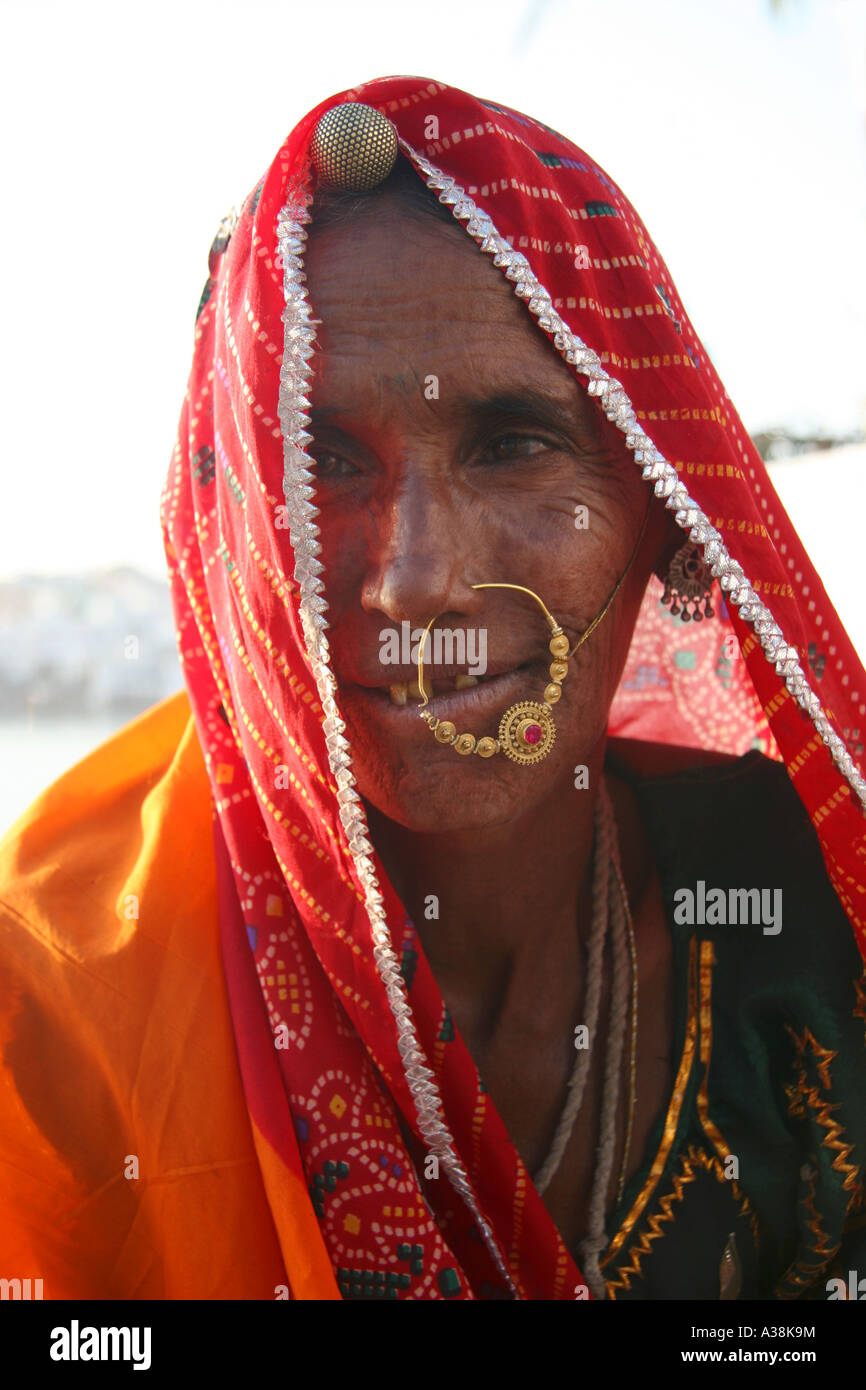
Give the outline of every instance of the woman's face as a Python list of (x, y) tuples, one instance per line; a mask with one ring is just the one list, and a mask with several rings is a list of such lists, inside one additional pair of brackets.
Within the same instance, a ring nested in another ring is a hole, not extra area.
[[(390, 644), (427, 626), (463, 635), (465, 658), (456, 635), (450, 663), (425, 667), (427, 691), (451, 690), (447, 710), (433, 700), (427, 709), (472, 734), (496, 736), (501, 715), (515, 700), (540, 700), (549, 681), (549, 630), (540, 607), (527, 595), (496, 589), (473, 590), (474, 583), (507, 582), (535, 590), (573, 644), (603, 607), (632, 554), (647, 504), (647, 490), (617, 431), (579, 385), (505, 279), (460, 227), (424, 222), (386, 201), (351, 223), (311, 234), (305, 265), (313, 317), (320, 321), (311, 395), (316, 487), (332, 660), (359, 792), (385, 815), (413, 831), (458, 830), (503, 824), (574, 780), (574, 766), (588, 763), (601, 741), (644, 588), (666, 535), (669, 518), (653, 503), (640, 551), (608, 615), (570, 662), (555, 711), (556, 740), (545, 761), (527, 768), (498, 753), (486, 759), (439, 744), (418, 714), (417, 696), (395, 704), (388, 688), (418, 678), (407, 652)], [(454, 659), (462, 672), (485, 651), (488, 677), (460, 693), (454, 690)]]

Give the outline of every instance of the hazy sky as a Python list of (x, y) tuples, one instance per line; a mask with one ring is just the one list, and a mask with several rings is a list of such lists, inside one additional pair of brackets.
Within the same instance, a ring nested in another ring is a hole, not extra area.
[(261, 0), (157, 0), (146, 5), (0, 0), (0, 110), (3, 132), (2, 300), (3, 490), (0, 573), (129, 562), (163, 572), (158, 508), (191, 356), (193, 321), (213, 236), (221, 216), (253, 187), (297, 118), (327, 95), (372, 77), (402, 72), (436, 78), (529, 112), (583, 146), (621, 186), (645, 221), (746, 426), (851, 431), (866, 422), (863, 344), (866, 333), (864, 144), (866, 7), (858, 0), (788, 0), (776, 16), (767, 0), (597, 0), (444, 0), (299, 4)]

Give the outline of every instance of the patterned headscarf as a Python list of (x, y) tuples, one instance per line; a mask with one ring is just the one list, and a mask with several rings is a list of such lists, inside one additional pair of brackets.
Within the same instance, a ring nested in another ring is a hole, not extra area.
[[(523, 300), (528, 314), (622, 436), (645, 480), (713, 569), (717, 618), (685, 630), (659, 603), (660, 585), (651, 580), (609, 722), (609, 733), (741, 753), (754, 746), (782, 759), (818, 834), (830, 880), (866, 951), (864, 781), (856, 764), (866, 706), (866, 676), (639, 217), (615, 183), (583, 151), (535, 119), (426, 79), (392, 76), (332, 96), (299, 121), (239, 213), (220, 228), (197, 320), (194, 360), (161, 510), (184, 674), (213, 791), (225, 963), (240, 1063), (258, 1143), (308, 1184), (342, 1296), (571, 1298), (580, 1277), (488, 1096), (369, 837), (328, 644), (328, 574), (319, 559), (315, 466), (308, 454), (315, 306), (308, 303), (302, 264), (314, 190), (308, 146), (319, 117), (338, 102), (365, 101), (394, 122), (403, 154)], [(279, 1210), (279, 1172), (262, 1161), (271, 1209)]]

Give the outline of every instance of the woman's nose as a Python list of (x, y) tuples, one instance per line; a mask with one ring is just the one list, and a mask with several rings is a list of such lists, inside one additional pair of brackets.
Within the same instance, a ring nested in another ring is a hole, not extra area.
[(476, 610), (481, 596), (470, 588), (476, 576), (470, 571), (469, 530), (451, 489), (434, 480), (418, 478), (406, 481), (382, 509), (373, 534), (367, 572), (362, 586), (361, 603), (365, 610), (383, 613), (396, 623), (405, 620), (423, 625), (440, 613)]

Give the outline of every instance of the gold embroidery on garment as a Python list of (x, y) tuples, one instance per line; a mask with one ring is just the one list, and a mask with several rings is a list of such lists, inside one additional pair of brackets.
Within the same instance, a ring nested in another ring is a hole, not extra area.
[[(799, 1035), (787, 1024), (786, 1029), (796, 1048), (795, 1082), (785, 1087), (789, 1116), (810, 1121), (825, 1131), (821, 1146), (835, 1152), (832, 1168), (844, 1176), (843, 1189), (849, 1193), (847, 1216), (859, 1207), (862, 1197), (858, 1166), (848, 1161), (854, 1146), (844, 1141), (844, 1130), (830, 1112), (839, 1108), (820, 1094), (819, 1085), (810, 1085), (807, 1078), (807, 1060), (813, 1061), (821, 1088), (829, 1094), (832, 1085), (830, 1067), (837, 1053), (820, 1046), (808, 1028)], [(785, 1299), (795, 1297), (825, 1270), (840, 1248), (841, 1241), (832, 1242), (829, 1234), (823, 1230), (820, 1213), (815, 1203), (818, 1174), (817, 1164), (813, 1161), (805, 1193), (801, 1200), (805, 1226), (812, 1236), (807, 1249), (793, 1261), (777, 1286), (777, 1297)]]
[(799, 1037), (790, 1026), (785, 1026), (797, 1049), (796, 1082), (784, 1088), (789, 1101), (789, 1116), (812, 1120), (827, 1132), (821, 1146), (836, 1152), (831, 1167), (844, 1176), (843, 1189), (849, 1192), (856, 1191), (859, 1171), (858, 1166), (847, 1161), (855, 1146), (843, 1141), (844, 1128), (829, 1113), (839, 1107), (820, 1097), (818, 1086), (806, 1084), (806, 1047), (810, 1049), (822, 1087), (827, 1092), (831, 1091), (830, 1064), (838, 1054), (820, 1046), (807, 1027)]
[(560, 1247), (557, 1252), (557, 1262), (553, 1294), (553, 1300), (561, 1300), (565, 1282), (565, 1277), (570, 1257), (569, 1253), (560, 1242)]
[(680, 1158), (680, 1172), (673, 1175), (671, 1192), (659, 1200), (658, 1207), (630, 1251), (628, 1264), (623, 1263), (606, 1283), (608, 1299), (615, 1300), (617, 1289), (630, 1290), (632, 1279), (642, 1277), (641, 1261), (650, 1251), (652, 1243), (667, 1233), (665, 1229), (674, 1219), (674, 1203), (682, 1201), (685, 1187), (703, 1171), (711, 1172), (717, 1181), (726, 1185), (739, 1205), (738, 1215), (748, 1220), (754, 1236), (756, 1229), (756, 1216), (749, 1202), (736, 1181), (727, 1177), (718, 1156), (693, 1143)]
[(291, 734), (281, 717), (277, 708), (265, 689), (245, 648), (239, 637), (234, 624), (230, 619), (230, 629), (232, 641), (236, 654), (254, 683), (263, 702), (266, 706), (271, 717), (279, 727), (285, 742), (323, 787), (330, 787), (316, 764), (303, 750), (301, 746)]
[(521, 1264), (521, 1245), (523, 1233), (523, 1218), (527, 1195), (528, 1177), (524, 1167), (520, 1164), (517, 1174), (512, 1204), (512, 1239), (509, 1251), (509, 1265), (512, 1271), (519, 1272)]
[(866, 1187), (862, 1183), (858, 1185), (857, 1191), (849, 1203), (848, 1212), (845, 1228), (846, 1233), (852, 1230), (859, 1229), (866, 1224)]
[(646, 1228), (631, 1248), (629, 1263), (620, 1266), (615, 1275), (606, 1281), (607, 1299), (615, 1301), (617, 1289), (630, 1290), (632, 1278), (641, 1277), (641, 1260), (650, 1251), (651, 1243), (664, 1234), (663, 1226), (674, 1220), (673, 1204), (682, 1200), (684, 1187), (697, 1176), (694, 1166), (690, 1161), (692, 1153), (692, 1148), (680, 1157), (681, 1172), (673, 1175), (671, 1192), (660, 1200), (658, 1210), (649, 1220)]
[(290, 617), (292, 616), (292, 598), (299, 599), (300, 589), (288, 576), (274, 569), (269, 565), (259, 549), (251, 533), (245, 515), (245, 538), (250, 552), (256, 561), (260, 570), (265, 576), (274, 595), (280, 600)]
[(677, 1130), (681, 1108), (694, 1061), (697, 1029), (696, 940), (691, 938), (688, 974), (688, 1016), (682, 1055), (674, 1085), (673, 1093), (665, 1120), (661, 1142), (649, 1174), (642, 1188), (600, 1262), (601, 1267), (606, 1266), (619, 1251), (635, 1223), (639, 1218), (656, 1187), (663, 1171)]
[[(290, 675), (291, 671), (287, 657), (274, 643), (265, 628), (257, 621), (247, 595), (246, 587), (241, 576), (240, 567), (225, 541), (221, 541), (216, 555), (224, 561), (227, 573), (237, 593), (242, 612), (248, 626), (282, 674)], [(315, 712), (318, 702), (309, 701)]]
[(835, 1256), (840, 1247), (840, 1241), (830, 1245), (828, 1234), (822, 1230), (820, 1214), (815, 1205), (814, 1198), (817, 1183), (818, 1169), (813, 1162), (806, 1192), (801, 1200), (805, 1215), (805, 1224), (813, 1238), (809, 1249), (792, 1263), (777, 1285), (776, 1296), (781, 1299), (795, 1299), (802, 1290), (813, 1282)]
[(701, 942), (699, 975), (700, 991), (700, 1060), (703, 1067), (703, 1075), (697, 1097), (697, 1107), (702, 1126), (717, 1153), (724, 1159), (731, 1156), (731, 1151), (717, 1127), (709, 1116), (708, 1080), (712, 1046), (712, 1021), (711, 1010), (712, 968), (716, 961), (713, 942), (706, 940)]
[[(714, 946), (711, 940), (703, 940), (700, 945), (699, 985), (700, 991), (700, 1039), (699, 1050), (703, 1073), (697, 1097), (697, 1107), (702, 1127), (720, 1158), (724, 1161), (734, 1155), (718, 1128), (709, 1115), (708, 1081), (712, 1050), (712, 969), (716, 961)], [(755, 1248), (759, 1248), (759, 1225), (756, 1212), (749, 1206), (749, 1216)]]

